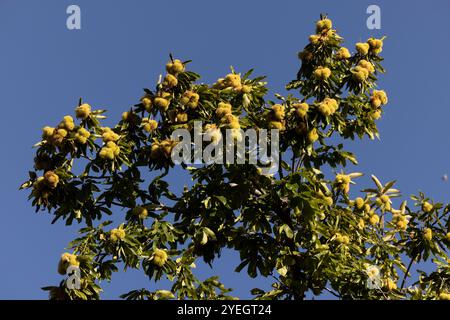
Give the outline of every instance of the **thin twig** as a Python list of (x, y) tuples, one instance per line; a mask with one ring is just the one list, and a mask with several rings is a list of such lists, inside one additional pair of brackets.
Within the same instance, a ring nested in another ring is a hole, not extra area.
[(336, 297), (340, 299), (343, 298), (337, 293), (336, 293), (330, 289), (326, 287), (325, 288), (326, 292), (327, 291)]
[(417, 255), (416, 255), (412, 257), (408, 265), (407, 269), (405, 273), (402, 281), (400, 290), (402, 290), (404, 287), (406, 279), (408, 276), (408, 275), (413, 263), (417, 257)]
[(295, 158), (296, 160), (294, 153), (292, 157), (292, 162), (291, 169), (292, 175), (295, 171)]
[(280, 153), (280, 155), (278, 173), (281, 181), (283, 179), (283, 175), (282, 160), (283, 162), (282, 157)]

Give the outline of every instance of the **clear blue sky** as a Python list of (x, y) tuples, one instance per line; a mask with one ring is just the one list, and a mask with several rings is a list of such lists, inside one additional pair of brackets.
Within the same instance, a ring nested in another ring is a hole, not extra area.
[[(51, 226), (49, 214), (35, 214), (27, 200), (28, 192), (18, 192), (18, 185), (27, 178), (27, 170), (31, 168), (34, 150), (30, 147), (38, 140), (42, 126), (56, 123), (66, 114), (71, 112), (80, 96), (95, 107), (107, 108), (112, 122), (141, 96), (143, 87), (152, 87), (168, 58), (169, 51), (183, 59), (192, 59), (191, 68), (203, 75), (203, 81), (210, 82), (227, 73), (231, 64), (240, 72), (254, 67), (257, 74), (267, 75), (272, 92), (284, 93), (284, 84), (294, 78), (299, 66), (296, 54), (306, 43), (321, 12), (328, 13), (349, 47), (370, 37), (388, 36), (383, 52), (387, 73), (381, 78), (380, 86), (389, 93), (389, 104), (379, 125), (381, 140), (350, 143), (347, 148), (359, 155), (359, 171), (376, 174), (383, 181), (395, 179), (406, 196), (421, 190), (441, 201), (448, 200), (450, 185), (440, 179), (445, 172), (450, 173), (448, 132), (450, 112), (449, 89), (450, 64), (448, 58), (450, 48), (449, 1), (234, 1), (156, 1), (56, 0), (38, 1), (0, 0), (0, 39), (1, 167), (0, 202), (1, 221), (0, 242), (0, 299), (45, 299), (46, 295), (39, 287), (59, 283), (60, 277), (56, 272), (58, 257), (75, 234), (79, 226), (67, 227), (60, 223)], [(216, 266), (226, 286), (234, 287), (238, 296), (249, 297), (248, 290), (256, 286), (267, 287), (266, 280), (248, 280), (246, 276), (233, 273), (237, 256), (226, 253)], [(117, 298), (119, 294), (148, 285), (138, 272), (115, 274), (113, 283), (105, 286), (104, 298)], [(71, 4), (80, 5), (82, 13), (82, 31), (66, 30), (66, 7)], [(378, 4), (382, 11), (382, 30), (366, 29), (366, 9), (369, 4)], [(367, 178), (359, 179), (361, 188), (370, 183)], [(206, 268), (200, 267), (200, 274), (213, 274)]]

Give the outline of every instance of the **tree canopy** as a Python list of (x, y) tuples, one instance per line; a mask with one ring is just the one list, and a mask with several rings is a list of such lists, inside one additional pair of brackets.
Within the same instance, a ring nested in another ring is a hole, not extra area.
[[(212, 85), (199, 82), (200, 76), (189, 69), (189, 62), (170, 57), (165, 74), (153, 89), (146, 89), (137, 104), (125, 111), (115, 127), (102, 126), (106, 111), (96, 109), (80, 99), (74, 117), (68, 115), (56, 126), (44, 128), (41, 141), (37, 143), (33, 169), (21, 188), (31, 189), (30, 199), (36, 211), (46, 210), (54, 217), (53, 222), (63, 220), (67, 225), (77, 222), (83, 225), (79, 236), (69, 244), (69, 251), (61, 255), (57, 271), (64, 276), (59, 285), (46, 287), (51, 299), (100, 299), (101, 281), (111, 280), (113, 273), (131, 268), (140, 269), (152, 281), (120, 297), (130, 299), (233, 299), (233, 292), (217, 277), (201, 279), (192, 272), (198, 259), (211, 264), (223, 250), (239, 251), (240, 261), (235, 270), (247, 273), (249, 277), (270, 277), (273, 281), (272, 290), (252, 289), (255, 299), (303, 299), (326, 292), (342, 299), (449, 299), (450, 269), (446, 252), (450, 244), (448, 205), (432, 201), (422, 193), (401, 202), (401, 192), (394, 188), (394, 181), (382, 182), (372, 175), (373, 185), (359, 191), (354, 186), (362, 173), (346, 171), (346, 165), (357, 164), (357, 157), (343, 147), (346, 139), (378, 138), (377, 122), (384, 113), (388, 100), (386, 92), (377, 88), (377, 79), (384, 71), (382, 64), (383, 39), (371, 38), (350, 50), (343, 46), (343, 38), (337, 33), (328, 17), (322, 15), (308, 43), (298, 55), (301, 62), (296, 78), (285, 85), (291, 94), (285, 96), (276, 94), (272, 101), (266, 97), (268, 90), (264, 77), (253, 77), (253, 70), (243, 73), (233, 70)], [(255, 164), (206, 164), (198, 166), (176, 165), (193, 179), (178, 195), (167, 181), (167, 175), (175, 166), (171, 154), (178, 142), (171, 137), (174, 130), (184, 128), (192, 132), (195, 121), (202, 121), (204, 131), (212, 132), (211, 143), (225, 135), (225, 130), (231, 130), (233, 139), (240, 140), (244, 130), (279, 129), (280, 166), (277, 174), (266, 174)], [(408, 286), (407, 280), (412, 264), (433, 260), (436, 269), (429, 272), (421, 271)], [(73, 289), (68, 287), (67, 268), (78, 268), (81, 278), (80, 287)], [(169, 279), (172, 286), (165, 288), (158, 287), (158, 280)]]

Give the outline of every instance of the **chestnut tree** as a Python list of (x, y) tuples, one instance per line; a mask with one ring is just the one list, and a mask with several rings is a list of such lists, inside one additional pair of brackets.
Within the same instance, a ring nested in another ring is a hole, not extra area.
[[(446, 252), (450, 244), (448, 205), (434, 202), (421, 193), (403, 201), (393, 181), (383, 182), (372, 175), (373, 185), (358, 191), (354, 186), (361, 173), (348, 171), (345, 166), (357, 164), (356, 156), (343, 148), (346, 139), (378, 138), (377, 124), (388, 101), (386, 92), (377, 88), (377, 79), (384, 71), (382, 65), (383, 39), (371, 38), (347, 50), (328, 17), (322, 15), (308, 43), (299, 54), (301, 65), (295, 79), (285, 85), (291, 94), (285, 96), (278, 94), (268, 101), (265, 77), (252, 77), (252, 70), (241, 74), (234, 70), (211, 85), (198, 82), (200, 76), (189, 69), (189, 62), (170, 57), (165, 74), (153, 89), (146, 89), (137, 104), (125, 111), (114, 127), (102, 126), (105, 110), (96, 109), (80, 99), (73, 118), (68, 114), (57, 126), (44, 128), (41, 140), (35, 146), (34, 168), (21, 188), (31, 190), (29, 198), (36, 211), (45, 210), (54, 216), (53, 222), (63, 220), (67, 225), (77, 222), (82, 225), (79, 237), (73, 240), (60, 258), (57, 271), (63, 275), (60, 285), (46, 287), (52, 299), (100, 299), (102, 281), (111, 281), (114, 272), (131, 268), (140, 269), (151, 281), (121, 297), (128, 299), (233, 299), (232, 291), (216, 277), (201, 279), (193, 272), (198, 259), (210, 264), (219, 257), (222, 250), (236, 250), (241, 257), (235, 272), (246, 272), (249, 277), (268, 277), (274, 281), (270, 291), (255, 288), (251, 292), (256, 299), (304, 299), (327, 292), (341, 299), (449, 299), (450, 269)], [(266, 174), (254, 164), (206, 164), (198, 166), (178, 165), (179, 170), (191, 177), (193, 183), (177, 195), (166, 176), (174, 167), (171, 154), (178, 141), (171, 138), (172, 131), (181, 128), (192, 130), (194, 121), (202, 121), (205, 130), (214, 130), (212, 137), (221, 138), (224, 130), (232, 129), (234, 139), (241, 139), (241, 129), (279, 129), (280, 165), (277, 174)], [(411, 266), (433, 259), (435, 271), (421, 271), (411, 279)], [(67, 269), (75, 266), (81, 277), (80, 286), (69, 289)], [(171, 286), (163, 288), (157, 282), (167, 278)]]

